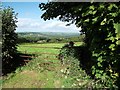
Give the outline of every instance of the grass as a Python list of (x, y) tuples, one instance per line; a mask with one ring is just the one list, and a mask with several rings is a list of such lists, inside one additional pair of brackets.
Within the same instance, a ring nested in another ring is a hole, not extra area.
[(45, 53), (51, 53), (56, 54), (60, 51), (57, 49), (51, 48), (47, 49), (49, 48), (42, 48), (28, 47), (20, 46), (18, 49), (18, 50), (24, 52), (22, 53), (27, 53), (31, 54), (32, 53), (36, 54)]
[[(61, 49), (63, 45), (64, 46), (65, 43), (48, 43), (42, 44), (38, 44), (24, 43), (26, 44), (22, 44), (18, 45), (18, 51), (19, 51), (26, 54), (26, 53), (33, 54), (31, 53), (38, 54), (44, 54), (42, 53), (46, 54), (44, 53), (49, 54), (59, 54), (60, 47)], [(75, 46), (81, 45), (83, 43), (79, 42), (75, 42)]]
[[(60, 62), (61, 61), (57, 59), (57, 56), (59, 53), (60, 48), (66, 43), (52, 43), (48, 44), (48, 43), (46, 44), (20, 44), (18, 47), (18, 51), (23, 52), (21, 53), (26, 53), (31, 54), (29, 53), (36, 54), (37, 54), (37, 57), (33, 59), (25, 66), (19, 67), (15, 72), (10, 74), (6, 77), (4, 77), (3, 84), (3, 88), (69, 88), (84, 87), (88, 86), (89, 87), (93, 82), (94, 81), (90, 79), (83, 70), (80, 69), (80, 71), (72, 71), (71, 69), (70, 73), (74, 73), (71, 75), (70, 76), (68, 72), (67, 74), (68, 69), (68, 65), (64, 64), (63, 66)], [(79, 46), (80, 42), (78, 42), (74, 44)]]
[(43, 59), (39, 57), (34, 60), (30, 62), (25, 66), (17, 69), (15, 74), (8, 75), (10, 76), (5, 80), (3, 84), (3, 88), (7, 88), (5, 87), (10, 88), (51, 88), (49, 87), (56, 88), (61, 88), (62, 84), (63, 84), (62, 82), (62, 78), (58, 76), (60, 76), (59, 72), (60, 74), (61, 65), (59, 61), (55, 62), (52, 62), (52, 60), (46, 61), (48, 60), (43, 60)]

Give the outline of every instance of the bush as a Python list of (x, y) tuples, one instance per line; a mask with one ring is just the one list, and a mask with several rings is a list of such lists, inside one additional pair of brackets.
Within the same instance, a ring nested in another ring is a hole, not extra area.
[[(64, 64), (68, 66), (67, 68), (69, 69), (69, 74), (73, 76), (75, 75), (79, 75), (79, 70), (82, 70), (79, 68), (81, 68), (86, 71), (87, 74), (92, 77), (93, 79), (94, 75), (92, 75), (93, 70), (90, 69), (95, 65), (96, 62), (92, 62), (91, 57), (91, 52), (90, 54), (86, 46), (82, 45), (84, 46), (74, 47), (76, 46), (72, 47), (68, 47), (62, 46), (64, 47), (60, 50), (59, 59), (61, 59), (62, 64)], [(104, 71), (100, 70), (95, 71), (97, 72), (96, 77), (99, 77), (99, 79), (94, 78), (93, 88), (107, 88), (105, 87), (110, 88), (117, 88), (117, 86), (115, 85), (116, 75), (117, 73), (112, 76), (114, 79), (115, 77), (115, 80), (112, 80), (109, 75), (106, 74), (108, 73), (104, 73), (102, 72)], [(117, 61), (116, 63), (117, 67), (118, 67), (119, 63)], [(115, 68), (116, 69), (118, 70), (118, 68)], [(102, 77), (101, 75), (102, 73)], [(109, 70), (110, 72), (110, 69)]]
[(16, 15), (12, 8), (8, 7), (9, 8), (4, 8), (2, 11), (2, 72), (4, 73), (10, 70), (7, 70), (11, 68), (12, 68), (14, 63), (15, 63), (14, 59), (13, 58), (17, 51), (16, 48), (17, 44), (16, 39), (17, 41), (17, 34), (15, 32), (17, 25), (16, 27), (17, 20)]
[(84, 44), (80, 46), (67, 47), (65, 44), (61, 49), (59, 55), (59, 59), (60, 59), (62, 63), (64, 63), (64, 59), (65, 59), (70, 56), (75, 58), (79, 60), (80, 61), (80, 65), (79, 66), (86, 70), (87, 73), (90, 73), (91, 71), (87, 69), (90, 69), (92, 67), (93, 63), (92, 61), (91, 63), (90, 56), (91, 58), (91, 53), (89, 53), (89, 52), (85, 45)]

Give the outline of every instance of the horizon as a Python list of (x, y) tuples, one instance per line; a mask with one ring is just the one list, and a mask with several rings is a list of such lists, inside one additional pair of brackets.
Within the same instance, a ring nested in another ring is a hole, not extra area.
[(20, 31), (22, 32), (15, 32), (18, 33), (73, 33), (80, 34), (80, 32), (58, 32), (46, 31), (42, 32), (44, 31), (38, 32), (24, 32)]

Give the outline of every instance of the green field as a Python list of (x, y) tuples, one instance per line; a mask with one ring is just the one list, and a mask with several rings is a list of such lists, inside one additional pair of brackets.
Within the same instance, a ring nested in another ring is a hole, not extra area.
[[(34, 54), (39, 53), (49, 53), (52, 54), (50, 53), (54, 54), (58, 54), (60, 49), (63, 47), (61, 46), (65, 46), (63, 45), (67, 43), (51, 43), (39, 44), (35, 44), (25, 43), (27, 44), (22, 44), (18, 45), (18, 51), (21, 51), (23, 53), (36, 53)], [(75, 42), (75, 46), (81, 45), (83, 43), (77, 42)]]
[[(4, 77), (3, 84), (3, 88), (67, 88), (84, 87), (88, 87), (92, 85), (93, 81), (93, 80), (90, 79), (83, 70), (79, 71), (79, 73), (74, 71), (72, 71), (74, 75), (72, 76), (68, 74), (66, 74), (66, 69), (68, 65), (66, 64), (62, 65), (60, 61), (61, 60), (58, 60), (57, 56), (59, 53), (60, 48), (66, 43), (48, 43), (46, 44), (22, 44), (18, 45), (18, 51), (22, 52), (20, 53), (33, 54), (37, 54), (37, 57), (33, 58), (32, 61), (31, 61), (24, 66), (18, 68), (15, 72), (10, 74), (6, 77)], [(83, 43), (77, 42), (76, 41), (75, 46), (78, 46), (82, 44)], [(76, 74), (77, 73), (79, 74)]]

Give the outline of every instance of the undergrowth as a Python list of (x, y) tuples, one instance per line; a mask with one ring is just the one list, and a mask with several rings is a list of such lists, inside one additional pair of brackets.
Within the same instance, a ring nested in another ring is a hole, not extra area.
[[(69, 79), (74, 81), (74, 84), (72, 86), (83, 88), (90, 88), (97, 89), (101, 88), (110, 89), (117, 89), (117, 86), (113, 84), (112, 78), (111, 80), (110, 77), (106, 75), (101, 76), (101, 78), (99, 79), (93, 78), (90, 73), (90, 69), (91, 71), (90, 64), (91, 64), (90, 61), (84, 60), (82, 59), (81, 55), (78, 55), (82, 53), (80, 51), (79, 53), (79, 49), (77, 50), (78, 52), (76, 53), (75, 47), (69, 48), (71, 47), (63, 47), (60, 52), (59, 57), (61, 59), (61, 63), (66, 65), (66, 66), (65, 70), (62, 70), (63, 73), (66, 73), (64, 74), (71, 77), (71, 79)], [(85, 52), (83, 48), (83, 51), (81, 48), (81, 51), (84, 53)], [(88, 71), (89, 73), (85, 72)], [(79, 48), (81, 47), (77, 47)], [(84, 49), (84, 46), (83, 47)]]

